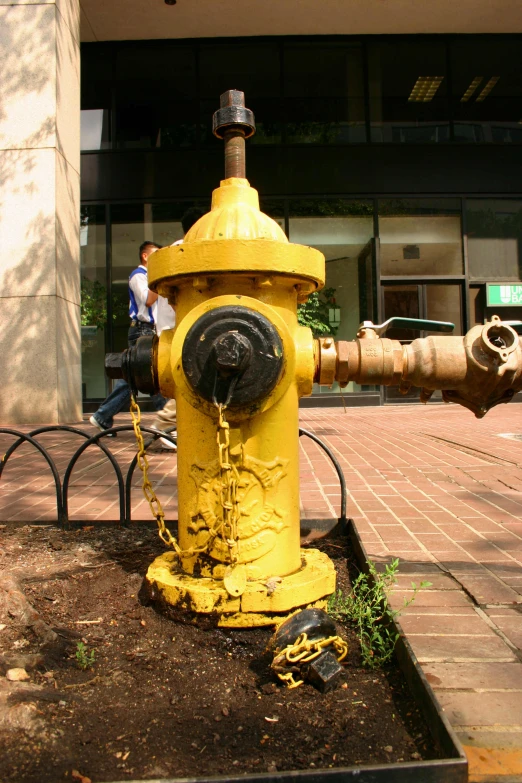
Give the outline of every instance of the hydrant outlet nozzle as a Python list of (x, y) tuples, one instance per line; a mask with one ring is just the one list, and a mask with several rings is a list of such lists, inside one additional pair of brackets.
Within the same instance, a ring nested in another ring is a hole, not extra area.
[(108, 353), (105, 358), (105, 367), (106, 375), (112, 379), (125, 379), (133, 391), (140, 391), (144, 393), (154, 394), (158, 392), (158, 383), (156, 375), (156, 368), (157, 362), (156, 355), (158, 338), (154, 336), (141, 336), (136, 343), (120, 353)]

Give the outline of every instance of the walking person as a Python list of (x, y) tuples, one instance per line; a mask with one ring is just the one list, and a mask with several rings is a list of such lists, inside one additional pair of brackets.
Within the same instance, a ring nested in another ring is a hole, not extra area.
[[(131, 320), (128, 335), (128, 346), (134, 345), (140, 336), (156, 334), (156, 319), (158, 295), (148, 288), (147, 265), (149, 256), (162, 246), (150, 241), (145, 241), (140, 245), (139, 252), (140, 265), (129, 275), (129, 316)], [(92, 425), (102, 431), (112, 428), (114, 416), (124, 410), (129, 410), (131, 395), (130, 385), (124, 379), (118, 379), (112, 391), (89, 420)], [(153, 404), (158, 411), (165, 406), (165, 399), (162, 395), (158, 394), (152, 397)]]

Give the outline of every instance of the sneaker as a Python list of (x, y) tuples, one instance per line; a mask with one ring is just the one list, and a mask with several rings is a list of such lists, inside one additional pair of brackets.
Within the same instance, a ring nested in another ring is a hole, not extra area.
[[(151, 443), (148, 450), (153, 451), (158, 450), (173, 451), (177, 451), (177, 446), (166, 438), (159, 438)], [(162, 432), (159, 428), (151, 424), (151, 429), (152, 429), (158, 432)]]
[[(89, 419), (89, 423), (96, 428), (101, 431), (104, 432), (109, 428), (104, 427), (94, 415), (92, 415)], [(116, 437), (118, 433), (111, 433), (106, 437)]]

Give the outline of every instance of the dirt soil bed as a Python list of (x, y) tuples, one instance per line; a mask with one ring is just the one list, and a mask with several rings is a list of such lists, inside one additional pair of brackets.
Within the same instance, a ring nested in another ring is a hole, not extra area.
[[(142, 526), (129, 530), (102, 526), (66, 532), (54, 528), (28, 526), (0, 532), (0, 780), (21, 783), (54, 783), (60, 780), (84, 783), (82, 776), (94, 781), (222, 775), (337, 767), (438, 757), (426, 727), (397, 669), (374, 673), (361, 668), (357, 641), (350, 627), (337, 626), (351, 646), (342, 686), (324, 696), (308, 684), (291, 691), (274, 680), (265, 651), (272, 630), (202, 630), (194, 625), (174, 623), (151, 606), (141, 606), (138, 595), (148, 564), (165, 549), (154, 529)], [(336, 563), (340, 588), (348, 589), (347, 541), (338, 539), (319, 543)], [(95, 655), (95, 663), (84, 672), (76, 666), (77, 642), (82, 641)], [(27, 669), (30, 680), (15, 683), (2, 676), (13, 667)]]

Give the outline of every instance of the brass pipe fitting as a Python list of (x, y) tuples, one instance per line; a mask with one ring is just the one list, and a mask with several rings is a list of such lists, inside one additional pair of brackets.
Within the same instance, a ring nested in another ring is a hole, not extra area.
[(316, 382), (321, 385), (332, 386), (337, 377), (337, 368), (338, 362), (337, 345), (332, 337), (318, 338), (318, 349), (315, 354), (318, 361), (316, 365)]
[(335, 361), (332, 348), (333, 338), (323, 338), (316, 341), (316, 365), (315, 382), (330, 386), (336, 379), (342, 388), (350, 381), (362, 384), (397, 386), (406, 391), (412, 386), (421, 387), (421, 402), (427, 402), (435, 390), (441, 390), (445, 401), (458, 403), (472, 410), (478, 418), (483, 417), (494, 405), (511, 400), (515, 393), (522, 390), (522, 349), (517, 333), (497, 316), (493, 316), (491, 322), (474, 327), (464, 336), (431, 336), (414, 340), (411, 344), (403, 346), (399, 341), (380, 337), (371, 329), (362, 330), (356, 340), (335, 342)]
[(399, 385), (404, 367), (403, 347), (399, 341), (375, 337), (363, 337), (350, 342), (346, 341), (339, 341), (334, 344), (333, 338), (321, 338), (317, 339), (316, 360), (316, 372), (314, 381), (322, 385), (332, 385), (335, 379), (343, 389), (351, 381), (361, 384)]

